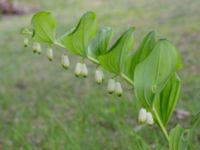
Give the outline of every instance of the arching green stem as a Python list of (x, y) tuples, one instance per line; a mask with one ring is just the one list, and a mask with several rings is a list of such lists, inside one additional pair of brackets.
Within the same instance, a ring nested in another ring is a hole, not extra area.
[(162, 123), (162, 122), (159, 117), (159, 116), (153, 106), (153, 112), (151, 112), (155, 115), (154, 116), (158, 123), (160, 128), (166, 139), (169, 145), (169, 141), (170, 142), (168, 133), (166, 129)]
[(124, 74), (121, 74), (121, 77), (127, 81), (130, 85), (134, 86), (134, 82)]

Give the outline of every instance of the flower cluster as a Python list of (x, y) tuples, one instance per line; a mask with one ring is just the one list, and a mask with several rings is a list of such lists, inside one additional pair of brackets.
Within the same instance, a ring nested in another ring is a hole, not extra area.
[(41, 50), (41, 46), (38, 42), (34, 42), (33, 45), (33, 53), (41, 54), (42, 48)]
[(75, 67), (74, 73), (76, 77), (77, 77), (83, 76), (85, 79), (88, 75), (88, 71), (87, 67), (85, 63), (82, 63), (78, 62)]
[(153, 117), (151, 113), (152, 112), (147, 112), (145, 108), (141, 108), (139, 112), (138, 119), (139, 122), (142, 123), (147, 123), (149, 125), (153, 125), (154, 122)]
[[(116, 80), (113, 78), (112, 78), (108, 80), (107, 90), (109, 94), (113, 94), (114, 92), (118, 97), (122, 96), (123, 90), (120, 82)], [(76, 77), (80, 77), (81, 76), (85, 78), (88, 76), (88, 70), (87, 66), (84, 62), (80, 62), (76, 63), (75, 70), (74, 68), (74, 73)], [(101, 71), (99, 65), (95, 71), (95, 80), (97, 84), (101, 84), (103, 82), (104, 78), (104, 74), (102, 70)], [(61, 58), (61, 64), (64, 69), (68, 69), (70, 65), (70, 61), (68, 56), (66, 55), (62, 55)], [(38, 42), (34, 42), (33, 45), (33, 52), (36, 53), (41, 54), (42, 50), (41, 46)], [(53, 61), (53, 49), (50, 47), (48, 47), (46, 51), (46, 54), (49, 61)], [(24, 41), (24, 47), (28, 47), (29, 41), (28, 43), (28, 38), (25, 38)]]
[(119, 81), (115, 81), (114, 79), (109, 79), (107, 89), (109, 93), (109, 94), (116, 93), (117, 96), (122, 96), (123, 90), (121, 85)]

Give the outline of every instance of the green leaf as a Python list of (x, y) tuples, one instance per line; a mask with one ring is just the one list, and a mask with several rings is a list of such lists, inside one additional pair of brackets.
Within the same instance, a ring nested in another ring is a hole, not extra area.
[(188, 134), (189, 130), (183, 128), (179, 125), (178, 125), (170, 131), (169, 137), (170, 141), (169, 140), (170, 150), (187, 150), (188, 148), (188, 141), (186, 137), (183, 137), (187, 135), (185, 134)]
[(193, 116), (190, 127), (189, 130), (190, 128), (189, 139), (189, 145), (188, 149), (191, 149), (192, 150), (193, 144), (195, 141), (198, 142), (198, 134), (197, 136), (198, 132), (196, 131), (199, 131), (200, 127), (200, 112), (198, 113), (194, 116)]
[(94, 36), (95, 36), (96, 32), (97, 25), (96, 22), (96, 16), (94, 12), (86, 12), (81, 18), (79, 22), (75, 28), (61, 37), (58, 41), (58, 42), (73, 53), (77, 55), (79, 55), (85, 57), (87, 56), (87, 54), (89, 43)]
[(134, 73), (136, 65), (143, 61), (151, 52), (154, 46), (155, 46), (156, 40), (156, 33), (153, 31), (152, 31), (148, 33), (144, 38), (138, 49), (137, 48), (136, 52), (134, 51), (128, 56), (126, 61), (125, 70), (124, 74), (128, 76), (132, 81), (134, 77)]
[(169, 142), (170, 146), (170, 150), (182, 150), (193, 149), (192, 146), (195, 141), (195, 133), (196, 135), (198, 130), (197, 127), (199, 128), (200, 122), (200, 112), (193, 116), (190, 126), (188, 127), (190, 128), (183, 128), (179, 125), (178, 124), (175, 128), (171, 129), (169, 136), (170, 141)]
[(173, 112), (177, 103), (179, 97), (181, 85), (181, 83), (180, 79), (176, 73), (170, 78), (170, 79), (167, 83), (163, 90), (162, 89), (161, 93), (158, 93), (158, 95), (154, 101), (154, 107), (156, 111), (159, 115), (159, 117), (165, 127), (170, 119)]
[(133, 141), (132, 141), (134, 146), (133, 149), (138, 150), (150, 150), (149, 145), (146, 143), (145, 142), (142, 138), (137, 135), (136, 135), (134, 136), (133, 137)]
[(135, 29), (132, 27), (125, 32), (121, 35), (121, 36), (111, 48), (106, 54), (100, 56), (99, 59), (101, 65), (107, 70), (118, 75), (122, 73), (124, 68), (125, 62), (127, 56), (129, 51), (133, 48), (134, 42), (134, 37), (133, 33)]
[(181, 66), (181, 62), (180, 57), (176, 48), (168, 41), (164, 39), (162, 39), (157, 42), (151, 53), (147, 56), (145, 60), (140, 63), (136, 66), (134, 77), (135, 89), (135, 93), (138, 100), (147, 108), (151, 106), (156, 94), (161, 92), (170, 78)]
[(127, 135), (125, 136), (129, 138), (128, 139), (130, 138), (131, 139), (131, 143), (129, 147), (131, 147), (128, 149), (137, 150), (148, 150), (152, 149), (150, 148), (151, 146), (138, 134), (139, 133), (133, 130), (130, 130), (128, 126), (124, 124), (117, 124), (116, 127), (117, 125), (117, 130), (122, 133), (124, 134), (122, 135)]
[(199, 112), (194, 116), (193, 117), (191, 123), (191, 128), (194, 129), (197, 127), (200, 127), (199, 124), (200, 126), (200, 112)]
[(105, 27), (103, 28), (99, 31), (95, 37), (91, 42), (89, 48), (88, 54), (89, 56), (94, 58), (97, 59), (98, 59), (99, 56), (104, 54), (109, 51), (108, 47), (111, 37), (112, 33), (112, 29), (109, 27)]
[(40, 42), (49, 43), (53, 44), (55, 40), (56, 24), (56, 18), (51, 14), (53, 13), (47, 12), (43, 12), (43, 11), (35, 14), (32, 18), (31, 24), (33, 28), (33, 35), (32, 35), (34, 40)]

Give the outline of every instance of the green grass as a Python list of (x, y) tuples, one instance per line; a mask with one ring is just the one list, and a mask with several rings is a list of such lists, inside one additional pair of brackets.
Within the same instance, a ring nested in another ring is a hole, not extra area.
[[(106, 81), (100, 86), (95, 84), (94, 79), (94, 70), (95, 66), (88, 62), (90, 75), (87, 79), (77, 79), (73, 74), (73, 68), (76, 62), (81, 59), (68, 54), (65, 50), (54, 47), (55, 58), (52, 63), (48, 62), (44, 50), (41, 56), (35, 55), (31, 52), (31, 47), (27, 48), (23, 48), (23, 37), (19, 35), (20, 28), (29, 24), (32, 14), (27, 15), (4, 18), (0, 19), (0, 149), (5, 150), (77, 150), (135, 150), (135, 142), (138, 138), (134, 132), (134, 128), (138, 127), (137, 116), (140, 106), (134, 97), (132, 89), (124, 82), (124, 94), (122, 98), (111, 96), (106, 93)], [(200, 38), (200, 26), (199, 9), (200, 1), (176, 0), (161, 1), (157, 0), (125, 1), (115, 0), (88, 0), (84, 1), (72, 0), (69, 1), (63, 0), (52, 1), (46, 0), (39, 1), (29, 0), (18, 1), (41, 6), (41, 10), (50, 10), (54, 12), (58, 18), (59, 34), (70, 29), (78, 20), (81, 14), (88, 10), (92, 10), (96, 12), (98, 21), (101, 26), (110, 26), (114, 29), (116, 37), (131, 25), (136, 27), (135, 37), (137, 46), (146, 32), (155, 29), (160, 37), (166, 37), (176, 45), (180, 51), (183, 59), (184, 66), (180, 73), (183, 84), (181, 96), (177, 108), (181, 108), (191, 112), (192, 115), (198, 113), (200, 106), (200, 58), (199, 44)], [(137, 134), (145, 139), (146, 143), (150, 144), (153, 149), (163, 150), (167, 149), (164, 138), (160, 132), (156, 127), (144, 127)], [(63, 70), (60, 64), (60, 56), (64, 53), (70, 55), (71, 63), (71, 68), (67, 71)], [(200, 143), (197, 137), (200, 133), (198, 132), (191, 148), (193, 150), (200, 149)], [(189, 117), (184, 120), (177, 120), (174, 116), (170, 125), (174, 124), (173, 120), (186, 124), (189, 123)]]

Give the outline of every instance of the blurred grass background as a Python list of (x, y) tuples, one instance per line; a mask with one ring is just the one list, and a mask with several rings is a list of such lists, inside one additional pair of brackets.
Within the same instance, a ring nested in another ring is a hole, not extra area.
[[(23, 27), (29, 25), (32, 14), (28, 14), (21, 16), (0, 17), (0, 149), (3, 150), (96, 150), (135, 150), (135, 142), (136, 136), (134, 130), (138, 125), (137, 121), (137, 117), (140, 106), (136, 99), (134, 98), (132, 89), (125, 83), (123, 84), (125, 93), (122, 98), (111, 96), (106, 93), (106, 81), (100, 86), (95, 84), (93, 79), (95, 66), (90, 63), (89, 76), (87, 79), (78, 79), (73, 76), (73, 68), (76, 62), (81, 59), (69, 54), (72, 62), (71, 68), (67, 71), (63, 70), (60, 64), (60, 55), (68, 52), (54, 46), (54, 51), (55, 57), (52, 63), (48, 63), (44, 50), (41, 56), (33, 55), (31, 48), (23, 48), (23, 37), (19, 34), (19, 30)], [(154, 0), (92, 0), (58, 0), (54, 1), (46, 0), (13, 0), (20, 3), (39, 6), (41, 10), (46, 10), (53, 11), (57, 17), (59, 30), (58, 31), (59, 35), (68, 30), (75, 25), (81, 15), (88, 10), (92, 10), (96, 12), (100, 27), (105, 26), (110, 26), (115, 30), (115, 38), (126, 29), (131, 26), (136, 26), (135, 39), (137, 46), (145, 34), (151, 30), (157, 31), (159, 37), (166, 37), (175, 44), (180, 51), (183, 59), (184, 66), (180, 73), (183, 84), (180, 100), (177, 107), (189, 112), (193, 115), (199, 111), (200, 105), (200, 53), (199, 49), (200, 33), (200, 0), (168, 0), (164, 1)], [(163, 150), (167, 149), (166, 144), (162, 135), (155, 127), (144, 127), (137, 134), (145, 139), (152, 149), (156, 149)], [(200, 149), (199, 129), (194, 140), (191, 150), (196, 150)], [(190, 119), (179, 120), (173, 116), (171, 126), (176, 122), (180, 122), (186, 126)]]

